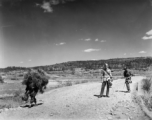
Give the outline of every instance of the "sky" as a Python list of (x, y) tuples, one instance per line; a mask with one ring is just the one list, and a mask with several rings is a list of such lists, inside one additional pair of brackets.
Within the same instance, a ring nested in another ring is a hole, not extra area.
[(63, 62), (81, 60), (96, 60), (114, 58), (140, 57), (145, 56), (152, 56), (152, 2), (149, 0), (31, 0), (2, 0), (0, 3), (0, 68), (11, 66), (31, 67), (36, 66), (49, 65)]

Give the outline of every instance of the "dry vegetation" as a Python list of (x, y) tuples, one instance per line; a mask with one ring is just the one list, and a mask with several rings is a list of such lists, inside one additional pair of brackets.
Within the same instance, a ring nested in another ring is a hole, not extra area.
[(145, 78), (147, 79), (143, 79), (142, 82), (142, 88), (144, 92), (144, 96), (143, 94), (142, 98), (146, 107), (151, 111), (152, 111), (152, 78)]
[(19, 106), (24, 103), (22, 101), (21, 98), (22, 94), (23, 96), (24, 90), (24, 86), (19, 85), (21, 86), (18, 85), (20, 84), (12, 84), (10, 85), (5, 83), (2, 85), (0, 85), (0, 90), (1, 88), (0, 95), (1, 95), (0, 98), (0, 109), (7, 108), (14, 108)]

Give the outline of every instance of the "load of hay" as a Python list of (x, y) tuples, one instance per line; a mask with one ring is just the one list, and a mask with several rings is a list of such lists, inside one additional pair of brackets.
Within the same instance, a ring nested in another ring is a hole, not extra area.
[(27, 87), (31, 85), (32, 83), (33, 86), (38, 88), (40, 93), (43, 93), (44, 92), (43, 89), (46, 89), (46, 84), (47, 86), (48, 82), (49, 77), (43, 72), (45, 71), (39, 70), (30, 70), (25, 74), (22, 84), (27, 86)]

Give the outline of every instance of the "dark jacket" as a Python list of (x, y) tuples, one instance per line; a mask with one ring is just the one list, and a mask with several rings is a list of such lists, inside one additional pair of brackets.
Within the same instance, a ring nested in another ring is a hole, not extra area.
[(124, 73), (124, 77), (131, 77), (131, 72), (127, 70), (125, 70)]

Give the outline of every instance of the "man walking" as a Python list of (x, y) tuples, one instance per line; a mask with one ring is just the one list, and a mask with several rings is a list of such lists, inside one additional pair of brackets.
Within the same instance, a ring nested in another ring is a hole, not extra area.
[(109, 89), (111, 85), (109, 84), (113, 84), (110, 82), (112, 81), (112, 77), (111, 70), (109, 68), (107, 63), (105, 63), (101, 74), (102, 75), (101, 78), (103, 82), (102, 83), (101, 90), (99, 98), (102, 97), (103, 97), (104, 90), (105, 86), (107, 86), (106, 95), (106, 97), (109, 97)]
[(131, 89), (130, 91), (130, 83), (132, 83), (131, 78), (131, 72), (129, 71), (128, 70), (126, 66), (124, 69), (124, 71), (125, 83), (127, 88), (127, 92), (130, 93)]

